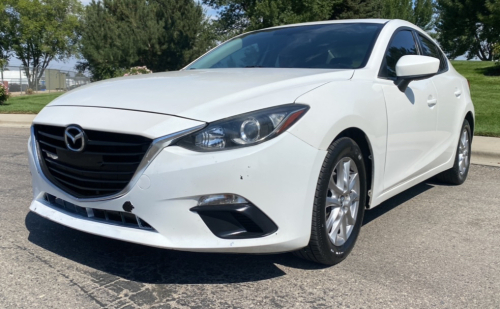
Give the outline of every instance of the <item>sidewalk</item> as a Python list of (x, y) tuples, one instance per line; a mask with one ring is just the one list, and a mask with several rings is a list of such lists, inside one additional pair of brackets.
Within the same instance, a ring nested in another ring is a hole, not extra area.
[(495, 166), (500, 167), (500, 138), (487, 137), (479, 136), (474, 136), (472, 144), (472, 150), (471, 163), (476, 164)]
[(36, 114), (0, 114), (0, 127), (9, 127), (28, 128), (30, 127), (33, 120), (36, 116)]
[[(473, 138), (471, 163), (485, 165), (500, 167), (500, 138), (484, 137), (480, 136), (476, 136)], [(36, 115), (26, 114), (0, 114), (0, 127), (8, 127), (29, 128)]]

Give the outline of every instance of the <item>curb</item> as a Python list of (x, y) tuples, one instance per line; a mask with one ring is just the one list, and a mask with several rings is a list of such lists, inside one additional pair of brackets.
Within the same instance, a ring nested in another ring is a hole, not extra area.
[[(500, 167), (500, 138), (478, 136), (474, 136), (472, 146), (471, 163), (476, 164)], [(25, 128), (29, 128), (36, 115), (34, 114), (0, 114), (0, 127)]]
[(500, 153), (489, 152), (481, 151), (476, 151), (472, 150), (472, 154), (476, 156), (476, 157), (480, 157), (486, 159), (495, 160), (499, 160), (500, 162)]
[(500, 138), (487, 137), (479, 136), (474, 136), (472, 144), (471, 163), (476, 164), (493, 166), (500, 167)]
[(24, 128), (28, 128), (30, 127), (32, 122), (36, 116), (36, 114), (0, 114), (0, 127), (5, 127)]

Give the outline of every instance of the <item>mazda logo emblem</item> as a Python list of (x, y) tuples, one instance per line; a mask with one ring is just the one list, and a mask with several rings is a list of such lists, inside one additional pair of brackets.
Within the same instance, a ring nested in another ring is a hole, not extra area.
[(66, 146), (69, 150), (77, 152), (81, 152), (85, 149), (86, 145), (86, 136), (83, 130), (79, 127), (74, 125), (71, 125), (66, 128), (64, 137), (65, 139)]

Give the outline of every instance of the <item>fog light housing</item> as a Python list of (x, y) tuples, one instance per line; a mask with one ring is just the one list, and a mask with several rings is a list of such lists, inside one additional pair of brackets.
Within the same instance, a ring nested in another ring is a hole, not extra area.
[(199, 197), (198, 205), (190, 209), (190, 210), (199, 214), (201, 218), (214, 235), (220, 238), (227, 239), (243, 239), (263, 237), (275, 233), (278, 229), (277, 225), (263, 212), (260, 209), (244, 198), (235, 194), (213, 194)]
[(209, 195), (201, 196), (198, 202), (198, 206), (216, 205), (220, 205), (239, 204), (248, 203), (248, 201), (244, 198), (238, 195), (234, 194), (215, 194), (213, 195)]

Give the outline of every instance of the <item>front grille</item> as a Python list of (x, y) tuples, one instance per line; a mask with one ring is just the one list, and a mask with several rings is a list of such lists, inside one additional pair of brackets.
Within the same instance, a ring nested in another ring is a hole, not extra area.
[(64, 136), (66, 127), (62, 127), (42, 125), (34, 125), (34, 131), (40, 153), (40, 161), (43, 172), (49, 180), (64, 191), (78, 198), (88, 198), (110, 196), (123, 190), (131, 180), (146, 152), (151, 144), (152, 140), (141, 136), (105, 132), (90, 130), (84, 130), (87, 137), (86, 148), (81, 152), (77, 152), (67, 149)]
[(143, 230), (156, 231), (146, 221), (131, 213), (97, 209), (85, 207), (81, 207), (68, 202), (49, 194), (45, 194), (45, 199), (52, 206), (59, 209), (90, 220), (105, 223), (118, 225), (127, 227), (143, 229)]

